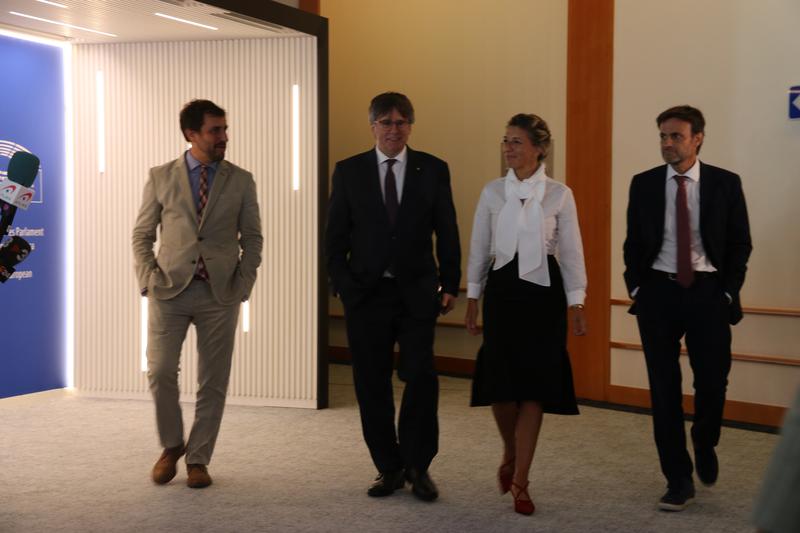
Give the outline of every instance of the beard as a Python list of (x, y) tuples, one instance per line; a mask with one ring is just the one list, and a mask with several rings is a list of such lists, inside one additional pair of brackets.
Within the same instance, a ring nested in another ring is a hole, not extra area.
[(665, 162), (669, 164), (680, 162), (682, 158), (680, 156), (676, 151), (672, 150), (668, 151), (662, 149), (662, 157)]
[(218, 162), (223, 160), (225, 156), (226, 144), (219, 144), (214, 146), (206, 152), (206, 154), (210, 161)]

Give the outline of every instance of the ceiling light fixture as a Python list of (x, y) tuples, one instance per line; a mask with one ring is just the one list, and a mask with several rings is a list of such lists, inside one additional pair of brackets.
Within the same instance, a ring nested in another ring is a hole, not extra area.
[(55, 21), (13, 11), (9, 11), (10, 14), (21, 17), (39, 21), (47, 23), (71, 28), (89, 32), (103, 35), (111, 37), (116, 37), (118, 35), (87, 28), (62, 22)]
[(210, 13), (210, 15), (227, 20), (275, 33), (285, 33), (288, 31), (285, 27), (252, 17), (232, 12), (225, 12), (221, 13)]
[(153, 13), (157, 16), (168, 19), (199, 27), (215, 31), (219, 28), (199, 23), (176, 17), (168, 15), (161, 13)]
[(35, 0), (38, 2), (45, 4), (50, 5), (61, 8), (66, 9), (68, 8), (68, 6), (55, 2), (54, 2), (47, 0)]

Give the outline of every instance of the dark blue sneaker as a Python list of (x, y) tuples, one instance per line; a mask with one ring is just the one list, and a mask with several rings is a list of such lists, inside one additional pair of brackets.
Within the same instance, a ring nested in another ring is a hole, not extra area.
[(658, 506), (660, 510), (673, 512), (682, 511), (695, 496), (694, 483), (690, 480), (677, 487), (669, 486), (667, 492), (660, 500)]
[(709, 487), (714, 485), (717, 480), (719, 468), (717, 456), (713, 447), (709, 448), (695, 448), (695, 467), (698, 478), (704, 485)]

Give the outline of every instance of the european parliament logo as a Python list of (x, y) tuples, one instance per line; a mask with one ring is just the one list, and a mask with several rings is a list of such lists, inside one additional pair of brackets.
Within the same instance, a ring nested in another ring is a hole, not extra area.
[[(25, 147), (12, 141), (4, 140), (0, 139), (0, 183), (8, 179), (7, 172), (8, 165), (11, 158), (15, 153), (20, 151), (30, 153), (32, 152)], [(34, 199), (30, 202), (33, 204), (42, 204), (44, 187), (43, 170), (40, 164), (38, 171), (35, 188), (35, 192)]]

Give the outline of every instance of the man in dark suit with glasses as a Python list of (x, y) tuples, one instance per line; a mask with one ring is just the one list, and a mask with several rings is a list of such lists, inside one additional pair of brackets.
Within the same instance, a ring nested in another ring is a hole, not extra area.
[[(326, 238), (327, 265), (333, 286), (343, 303), (357, 398), (359, 404), (364, 438), (379, 474), (367, 493), (374, 497), (388, 496), (410, 481), (414, 495), (427, 502), (436, 499), (439, 493), (427, 470), (438, 449), (438, 381), (433, 358), (435, 319), (453, 309), (460, 281), (460, 244), (447, 163), (431, 155), (406, 146), (415, 119), (412, 104), (405, 95), (389, 92), (374, 97), (369, 108), (369, 120), (376, 147), (337, 163), (333, 175)], [(396, 429), (392, 380), (394, 343), (399, 345), (398, 377), (406, 383)]]

